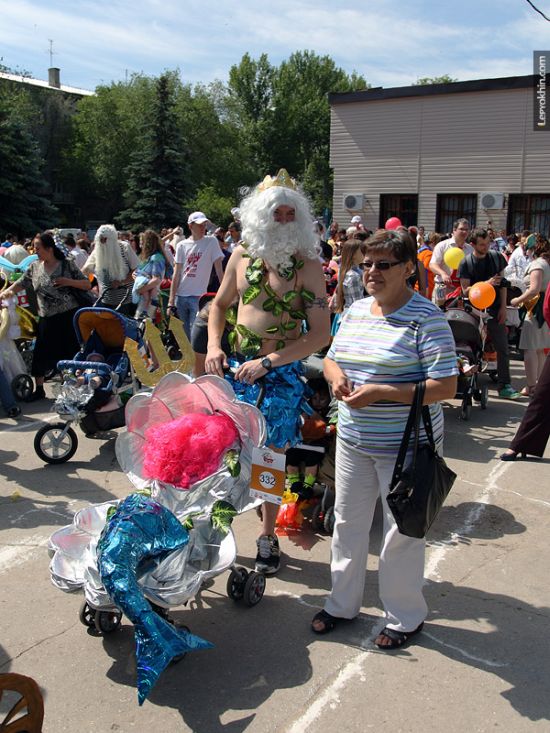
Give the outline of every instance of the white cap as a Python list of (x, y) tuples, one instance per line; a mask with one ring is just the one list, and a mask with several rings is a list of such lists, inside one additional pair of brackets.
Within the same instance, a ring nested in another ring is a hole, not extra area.
[(353, 224), (361, 223), (362, 221), (362, 217), (358, 215), (356, 215), (352, 217), (351, 222)]
[(237, 207), (235, 207), (231, 209), (231, 213), (234, 219), (238, 219), (240, 216), (240, 209)]
[(204, 223), (209, 222), (209, 218), (205, 216), (205, 214), (199, 211), (195, 211), (189, 215), (187, 223), (190, 224), (195, 223), (200, 224)]

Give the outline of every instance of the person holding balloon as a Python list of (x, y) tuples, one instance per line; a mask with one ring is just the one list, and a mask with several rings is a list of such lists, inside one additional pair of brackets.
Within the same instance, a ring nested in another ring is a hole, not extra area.
[(488, 231), (482, 228), (477, 228), (471, 234), (472, 253), (463, 258), (459, 266), (458, 273), (463, 294), (468, 298), (472, 305), (480, 310), (487, 310), (490, 317), (487, 322), (487, 329), (489, 337), (497, 354), (498, 393), (501, 398), (514, 400), (521, 396), (511, 385), (509, 350), (506, 323), (507, 289), (503, 274), (507, 264), (502, 254), (490, 249), (491, 241)]
[(445, 304), (446, 297), (459, 287), (459, 282), (457, 274), (458, 267), (465, 256), (473, 252), (472, 246), (466, 241), (470, 231), (469, 221), (462, 217), (453, 223), (452, 237), (439, 242), (435, 247), (429, 265), (430, 269), (434, 274), (434, 287), (432, 297), (433, 302), (440, 307)]

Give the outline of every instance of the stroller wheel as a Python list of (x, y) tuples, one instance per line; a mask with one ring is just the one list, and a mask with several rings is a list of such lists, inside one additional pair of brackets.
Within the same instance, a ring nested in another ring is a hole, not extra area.
[(34, 448), (37, 454), (44, 462), (52, 464), (59, 464), (67, 461), (73, 456), (77, 449), (78, 443), (78, 439), (74, 430), (62, 422), (45, 425), (37, 431), (34, 441)]
[(22, 373), (16, 376), (11, 382), (12, 391), (16, 400), (23, 402), (29, 398), (33, 392), (33, 379), (27, 374)]
[(484, 384), (481, 388), (480, 393), (480, 406), (482, 410), (483, 410), (487, 409), (488, 401), (488, 386)]
[(112, 633), (120, 628), (122, 617), (122, 613), (118, 611), (97, 611), (95, 613), (94, 624), (97, 631), (103, 634)]
[(236, 601), (240, 600), (243, 598), (245, 590), (245, 585), (248, 578), (248, 571), (242, 567), (238, 567), (232, 569), (227, 582), (227, 593), (230, 598)]
[(92, 608), (88, 605), (87, 601), (83, 601), (80, 607), (79, 612), (79, 619), (82, 624), (90, 628), (95, 628), (95, 622), (96, 610)]
[(265, 574), (252, 571), (248, 575), (244, 588), (244, 601), (247, 606), (251, 607), (260, 602), (264, 594), (266, 583)]
[(468, 402), (463, 402), (461, 406), (459, 418), (464, 421), (468, 421), (470, 417), (471, 408), (471, 404)]
[(335, 520), (334, 515), (334, 507), (330, 506), (326, 511), (324, 517), (323, 524), (325, 531), (330, 535), (334, 534), (333, 533)]

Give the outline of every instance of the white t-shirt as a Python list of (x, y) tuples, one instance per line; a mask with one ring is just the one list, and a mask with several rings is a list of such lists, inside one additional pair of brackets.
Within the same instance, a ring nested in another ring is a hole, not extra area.
[[(444, 255), (447, 250), (458, 246), (453, 237), (442, 241), (437, 244), (434, 249), (431, 261), (441, 267), (448, 275), (453, 274), (451, 270), (446, 264), (444, 260)], [(465, 256), (473, 252), (473, 247), (469, 244), (465, 242), (463, 249)], [(435, 277), (435, 282), (441, 283), (442, 279), (440, 275), (436, 274)]]
[(181, 278), (177, 292), (177, 296), (202, 296), (206, 291), (214, 262), (224, 258), (224, 256), (216, 236), (206, 236), (196, 242), (192, 238), (184, 240), (177, 245), (175, 259), (175, 263), (183, 265)]

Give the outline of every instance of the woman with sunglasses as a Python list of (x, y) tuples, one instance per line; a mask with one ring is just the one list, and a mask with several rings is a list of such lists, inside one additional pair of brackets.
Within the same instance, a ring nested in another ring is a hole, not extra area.
[[(457, 364), (453, 337), (444, 315), (436, 306), (412, 290), (407, 283), (415, 268), (417, 254), (415, 243), (407, 232), (381, 230), (365, 242), (365, 255), (361, 264), (367, 297), (354, 302), (343, 318), (340, 328), (325, 358), (324, 373), (338, 402), (338, 432), (336, 452), (336, 503), (331, 566), (332, 588), (324, 608), (312, 620), (312, 630), (318, 634), (328, 633), (341, 621), (355, 619), (362, 607), (370, 529), (377, 499), (381, 496), (383, 507), (383, 534), (379, 568), (379, 594), (385, 610), (385, 627), (375, 639), (375, 645), (384, 650), (400, 647), (422, 629), (428, 609), (422, 594), (425, 541), (400, 534), (386, 500), (393, 471), (417, 382), (424, 380), (426, 384), (424, 404), (429, 404), (436, 445), (441, 446), (443, 437), (443, 416), (439, 401), (455, 397)], [(427, 440), (422, 426), (420, 442)]]

